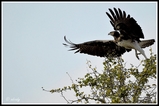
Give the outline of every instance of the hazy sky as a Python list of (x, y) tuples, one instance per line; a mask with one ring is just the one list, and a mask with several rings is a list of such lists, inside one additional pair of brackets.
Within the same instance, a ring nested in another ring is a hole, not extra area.
[[(154, 2), (126, 2), (128, 3), (120, 2), (86, 2), (71, 2), (73, 3), (65, 2), (7, 2), (3, 2), (2, 7), (2, 38), (3, 44), (2, 48), (3, 52), (2, 65), (2, 91), (3, 89), (2, 102), (5, 103), (66, 103), (59, 93), (52, 94), (48, 92), (43, 91), (40, 87), (50, 90), (53, 88), (57, 88), (62, 87), (67, 85), (71, 85), (71, 81), (66, 72), (69, 73), (73, 80), (75, 80), (79, 77), (83, 77), (88, 71), (88, 68), (86, 64), (87, 60), (91, 61), (92, 65), (97, 67), (97, 70), (102, 70), (104, 58), (97, 57), (84, 54), (75, 53), (67, 50), (70, 48), (67, 48), (61, 44), (65, 42), (63, 38), (65, 36), (73, 42), (77, 43), (81, 43), (86, 41), (95, 40), (99, 40), (114, 39), (107, 34), (113, 29), (105, 12), (107, 12), (109, 8), (115, 7), (125, 11), (137, 20), (138, 24), (141, 26), (146, 39), (156, 39), (155, 45), (151, 46), (154, 53), (156, 53), (157, 49), (156, 45), (157, 43), (157, 4)], [(124, 54), (123, 57), (128, 66), (131, 64), (137, 65), (141, 62), (135, 57), (135, 53), (133, 49), (133, 51)], [(75, 98), (74, 93), (70, 92), (66, 93), (66, 97), (71, 99)], [(148, 58), (150, 56), (149, 50), (149, 46), (148, 48), (144, 49)], [(140, 59), (144, 59), (143, 55), (139, 55)]]

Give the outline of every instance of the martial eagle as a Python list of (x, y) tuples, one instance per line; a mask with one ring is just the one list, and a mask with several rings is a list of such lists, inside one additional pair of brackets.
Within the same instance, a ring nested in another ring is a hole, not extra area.
[[(154, 44), (155, 40), (154, 39), (144, 40), (140, 40), (140, 38), (144, 38), (144, 35), (141, 28), (138, 24), (136, 20), (128, 14), (127, 16), (125, 11), (121, 11), (121, 10), (119, 7), (118, 9), (114, 8), (114, 12), (112, 9), (109, 9), (110, 13), (106, 12), (106, 13), (110, 20), (110, 22), (114, 29), (114, 31), (112, 31), (107, 35), (112, 35), (114, 38), (114, 40), (99, 40), (89, 41), (82, 43), (78, 44), (72, 43), (73, 42), (67, 40), (65, 36), (64, 35), (64, 40), (69, 44), (65, 44), (63, 45), (68, 46), (73, 49), (69, 49), (71, 50), (76, 50), (75, 53), (77, 53), (78, 52), (96, 56), (105, 57), (118, 57), (125, 53), (130, 51), (133, 49), (135, 50), (135, 54), (138, 59), (139, 59), (138, 54), (142, 54), (147, 60), (147, 58), (143, 49), (142, 48), (148, 47)], [(136, 52), (138, 51), (139, 53)]]

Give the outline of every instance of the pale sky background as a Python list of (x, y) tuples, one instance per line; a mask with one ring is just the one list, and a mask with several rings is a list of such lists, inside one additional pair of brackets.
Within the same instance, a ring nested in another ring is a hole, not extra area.
[[(48, 90), (61, 87), (72, 84), (72, 83), (66, 72), (68, 72), (74, 81), (79, 77), (83, 77), (88, 71), (88, 68), (86, 62), (90, 59), (92, 66), (97, 67), (97, 70), (101, 71), (103, 68), (103, 64), (104, 58), (102, 58), (85, 54), (76, 54), (72, 51), (68, 51), (69, 48), (67, 48), (61, 44), (65, 42), (63, 38), (66, 34), (67, 39), (68, 39), (75, 43), (81, 43), (86, 41), (95, 40), (99, 40), (114, 39), (107, 34), (113, 29), (105, 12), (107, 12), (109, 8), (115, 7), (125, 11), (137, 20), (138, 24), (141, 26), (146, 39), (156, 39), (155, 45), (151, 46), (154, 53), (158, 52), (157, 51), (157, 4), (154, 2), (126, 2), (128, 3), (120, 2), (92, 2), (74, 2), (70, 3), (66, 2), (65, 3), (49, 2), (3, 2), (2, 5), (2, 53), (3, 58), (2, 59), (2, 103), (66, 103), (59, 93), (52, 94), (44, 91), (40, 88), (43, 87)], [(131, 64), (137, 65), (141, 62), (135, 57), (135, 53), (133, 49), (133, 51), (124, 54), (123, 57), (128, 66)], [(75, 98), (74, 93), (70, 92), (65, 93), (66, 98), (71, 99)], [(148, 48), (144, 49), (148, 58), (150, 55), (149, 50), (149, 46)], [(140, 59), (144, 59), (143, 55), (139, 55)]]

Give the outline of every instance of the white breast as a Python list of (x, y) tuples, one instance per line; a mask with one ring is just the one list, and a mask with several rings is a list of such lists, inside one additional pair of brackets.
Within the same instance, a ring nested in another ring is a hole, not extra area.
[(124, 47), (128, 49), (135, 49), (135, 48), (137, 41), (133, 41), (132, 43), (132, 40), (123, 40), (119, 42), (118, 41), (118, 45)]
[(147, 58), (143, 49), (142, 49), (137, 41), (127, 40), (123, 40), (120, 42), (118, 42), (118, 45), (126, 48), (127, 49), (135, 49), (136, 53), (137, 53), (138, 50), (147, 60)]

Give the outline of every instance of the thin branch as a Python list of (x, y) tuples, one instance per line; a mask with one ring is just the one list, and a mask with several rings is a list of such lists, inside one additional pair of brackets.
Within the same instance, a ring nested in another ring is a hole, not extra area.
[(66, 103), (70, 103), (68, 101), (63, 94), (62, 90), (61, 92), (61, 96), (68, 102)]
[(46, 90), (42, 87), (41, 87), (43, 91), (50, 92), (50, 90)]
[(72, 81), (73, 85), (74, 83), (71, 77), (68, 73), (68, 72), (65, 73), (68, 74), (69, 78), (70, 76), (70, 80)]
[(141, 67), (139, 66), (143, 63), (143, 59), (142, 61), (140, 61), (139, 65), (135, 68), (137, 68)]

